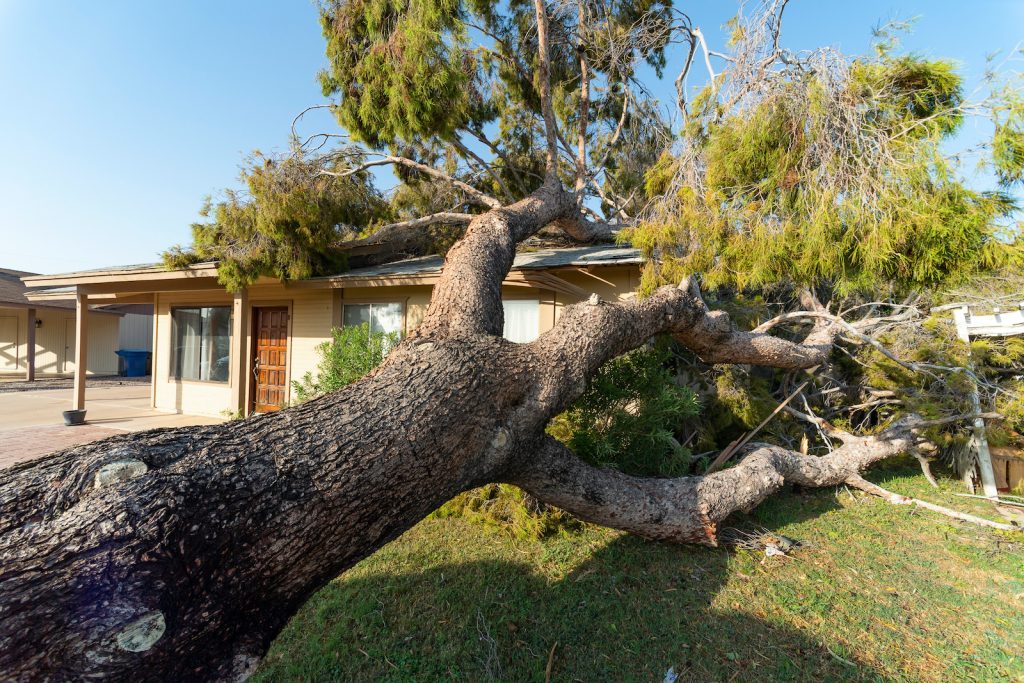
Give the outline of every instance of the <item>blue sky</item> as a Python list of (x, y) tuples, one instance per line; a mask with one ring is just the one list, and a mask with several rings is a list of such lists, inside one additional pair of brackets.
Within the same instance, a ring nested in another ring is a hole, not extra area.
[[(324, 102), (314, 77), (325, 62), (316, 9), (308, 0), (261, 2), (230, 0), (186, 0), (170, 3), (106, 0), (93, 2), (0, 0), (0, 266), (48, 273), (157, 260), (164, 247), (186, 242), (203, 197), (235, 182), (242, 157), (254, 149), (283, 150), (293, 116), (308, 105)], [(881, 20), (920, 16), (914, 33), (904, 42), (910, 50), (959, 60), (970, 83), (976, 81), (984, 67), (984, 54), (997, 49), (1008, 51), (1024, 39), (1024, 0), (863, 0), (857, 1), (791, 0), (784, 25), (784, 44), (795, 50), (829, 44), (853, 54), (868, 49), (871, 27)], [(678, 2), (715, 41), (718, 27), (736, 7), (731, 1)], [(335, 129), (329, 116), (317, 112), (303, 121), (306, 132)], [(653, 88), (670, 97), (669, 84)]]

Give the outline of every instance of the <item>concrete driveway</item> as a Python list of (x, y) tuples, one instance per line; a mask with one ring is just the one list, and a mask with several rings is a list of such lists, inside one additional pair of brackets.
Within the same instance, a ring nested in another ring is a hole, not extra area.
[(4, 467), (60, 449), (130, 431), (140, 431), (155, 428), (219, 423), (221, 419), (161, 412), (150, 408), (150, 386), (138, 384), (127, 384), (123, 386), (87, 387), (86, 395), (87, 425), (64, 427), (62, 412), (71, 408), (71, 392), (60, 390), (22, 391), (0, 394), (0, 467)]

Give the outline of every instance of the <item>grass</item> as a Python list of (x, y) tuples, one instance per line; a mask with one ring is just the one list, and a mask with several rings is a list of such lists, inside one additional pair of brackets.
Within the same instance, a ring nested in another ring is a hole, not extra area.
[[(317, 593), (276, 640), (254, 680), (259, 681), (544, 681), (550, 651), (555, 646), (551, 681), (661, 681), (672, 666), (682, 681), (1003, 681), (1024, 679), (1024, 535), (989, 531), (844, 490), (785, 492), (728, 524), (742, 529), (765, 527), (804, 542), (790, 557), (768, 558), (756, 551), (670, 546), (596, 527), (539, 541), (516, 539), (509, 533), (459, 519), (428, 519)], [(916, 471), (904, 468), (875, 472), (871, 479), (892, 490), (984, 515), (986, 503), (953, 496), (955, 482), (933, 491)]]

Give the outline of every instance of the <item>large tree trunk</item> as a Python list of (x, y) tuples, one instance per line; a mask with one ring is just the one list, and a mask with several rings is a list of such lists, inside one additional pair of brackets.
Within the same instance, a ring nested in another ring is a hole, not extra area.
[(734, 469), (703, 477), (652, 481), (590, 468), (544, 434), (545, 424), (578, 397), (599, 365), (661, 333), (670, 333), (710, 361), (754, 363), (793, 368), (815, 366), (827, 353), (836, 330), (820, 324), (803, 345), (733, 329), (725, 315), (707, 311), (694, 285), (665, 288), (642, 300), (615, 305), (594, 300), (568, 308), (554, 329), (527, 345), (502, 340), (501, 282), (511, 266), (517, 242), (555, 221), (584, 238), (574, 196), (550, 180), (530, 198), (476, 217), (448, 257), (425, 320), (371, 376), (336, 393), (281, 412), (215, 426), (151, 431), (84, 445), (0, 472), (0, 680), (64, 680), (105, 676), (117, 680), (216, 680), (245, 678), (288, 619), (313, 591), (398, 535), (457, 493), (490, 481), (510, 481), (585, 518), (654, 538), (714, 543), (715, 524), (735, 509), (751, 507), (789, 480), (812, 486), (839, 483), (873, 461), (911, 445), (913, 437), (906, 424), (874, 439), (853, 439), (826, 460), (763, 446)]
[(530, 382), (519, 352), (498, 340), (461, 340), (409, 343), (374, 377), (291, 410), (212, 427), (166, 430), (115, 437), (4, 471), (0, 494), (4, 515), (0, 527), (0, 678), (72, 679), (85, 672), (167, 680), (235, 678), (251, 668), (289, 617), (315, 589), (407, 529), (457, 492), (484, 482), (511, 442), (496, 423), (520, 400)]

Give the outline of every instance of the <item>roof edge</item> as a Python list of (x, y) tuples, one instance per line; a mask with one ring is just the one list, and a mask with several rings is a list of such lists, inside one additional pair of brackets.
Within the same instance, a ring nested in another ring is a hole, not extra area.
[(121, 266), (108, 268), (57, 274), (24, 276), (20, 279), (27, 287), (55, 287), (107, 282), (114, 280), (151, 280), (182, 279), (194, 277), (211, 277), (217, 274), (217, 262), (204, 262), (176, 269), (168, 269), (160, 264), (149, 264), (142, 266)]

